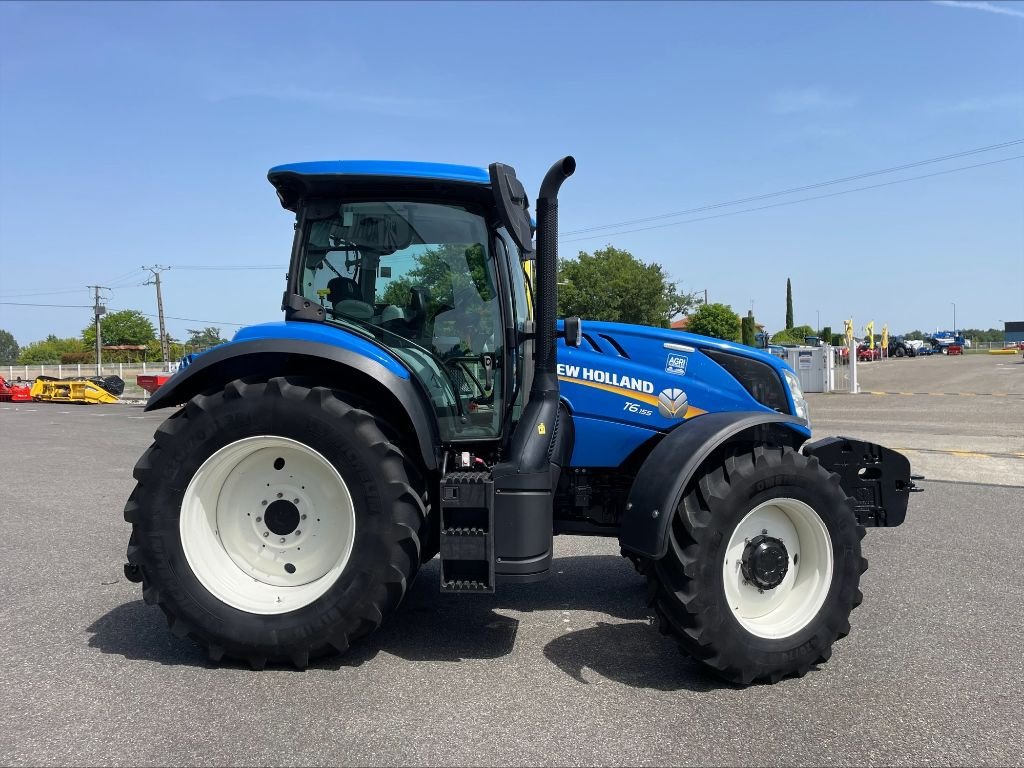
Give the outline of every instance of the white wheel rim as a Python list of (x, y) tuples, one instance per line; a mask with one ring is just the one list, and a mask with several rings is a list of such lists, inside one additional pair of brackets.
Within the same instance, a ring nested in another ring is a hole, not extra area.
[(183, 551), (194, 575), (215, 598), (240, 610), (256, 614), (281, 614), (304, 607), (322, 596), (338, 580), (351, 555), (355, 531), (355, 513), (351, 495), (339, 472), (320, 453), (297, 441), (277, 436), (256, 436), (234, 442), (213, 453), (196, 472), (184, 494), (179, 525)]
[[(832, 581), (833, 569), (833, 553), (831, 539), (823, 522), (813, 508), (801, 501), (789, 498), (776, 498), (758, 505), (743, 518), (732, 533), (724, 556), (723, 573), (725, 594), (734, 617), (750, 633), (760, 637), (775, 639), (789, 637), (807, 626), (818, 613), (825, 601)], [(781, 583), (772, 589), (759, 589), (757, 585), (746, 580), (742, 571), (742, 558), (747, 543), (761, 534), (782, 541), (788, 553), (788, 569)]]

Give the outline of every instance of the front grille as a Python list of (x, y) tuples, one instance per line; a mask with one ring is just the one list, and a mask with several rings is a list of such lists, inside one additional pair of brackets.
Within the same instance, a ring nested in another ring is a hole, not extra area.
[(712, 349), (703, 349), (704, 353), (728, 371), (748, 392), (758, 402), (781, 413), (790, 414), (790, 409), (781, 378), (774, 368), (766, 363), (739, 355)]

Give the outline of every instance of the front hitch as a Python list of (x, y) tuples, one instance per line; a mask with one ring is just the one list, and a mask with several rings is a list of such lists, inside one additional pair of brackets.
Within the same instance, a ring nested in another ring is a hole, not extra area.
[(839, 475), (841, 487), (855, 502), (855, 512), (859, 525), (867, 527), (892, 527), (900, 525), (905, 519), (910, 493), (923, 491), (913, 482), (924, 478), (910, 473), (910, 462), (904, 455), (879, 445), (851, 438), (838, 436), (826, 438), (805, 444), (802, 450), (805, 455), (816, 457), (823, 468)]

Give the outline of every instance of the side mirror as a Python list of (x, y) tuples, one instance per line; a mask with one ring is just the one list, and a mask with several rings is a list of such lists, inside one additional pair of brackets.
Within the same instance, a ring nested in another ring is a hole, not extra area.
[(582, 320), (578, 317), (568, 317), (563, 320), (564, 326), (564, 333), (567, 346), (574, 347), (579, 347), (582, 342)]
[(525, 189), (516, 176), (514, 169), (501, 163), (492, 163), (489, 167), (489, 175), (497, 209), (502, 223), (524, 256), (533, 252), (531, 219), (529, 213), (529, 204)]

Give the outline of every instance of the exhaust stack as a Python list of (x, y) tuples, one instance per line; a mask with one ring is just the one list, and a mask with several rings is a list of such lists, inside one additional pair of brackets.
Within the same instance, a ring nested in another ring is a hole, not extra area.
[(537, 201), (536, 265), (535, 318), (534, 375), (528, 401), (513, 436), (509, 460), (519, 474), (550, 473), (554, 441), (558, 434), (559, 390), (556, 361), (557, 279), (558, 202), (557, 195), (562, 183), (574, 173), (576, 166), (575, 158), (567, 156), (554, 164), (544, 177)]
[(537, 288), (535, 358), (536, 363), (531, 395), (549, 391), (558, 392), (556, 368), (557, 275), (558, 257), (558, 193), (561, 186), (576, 170), (576, 162), (572, 156), (567, 156), (554, 164), (547, 172), (542, 182), (536, 204), (538, 224), (536, 239)]

